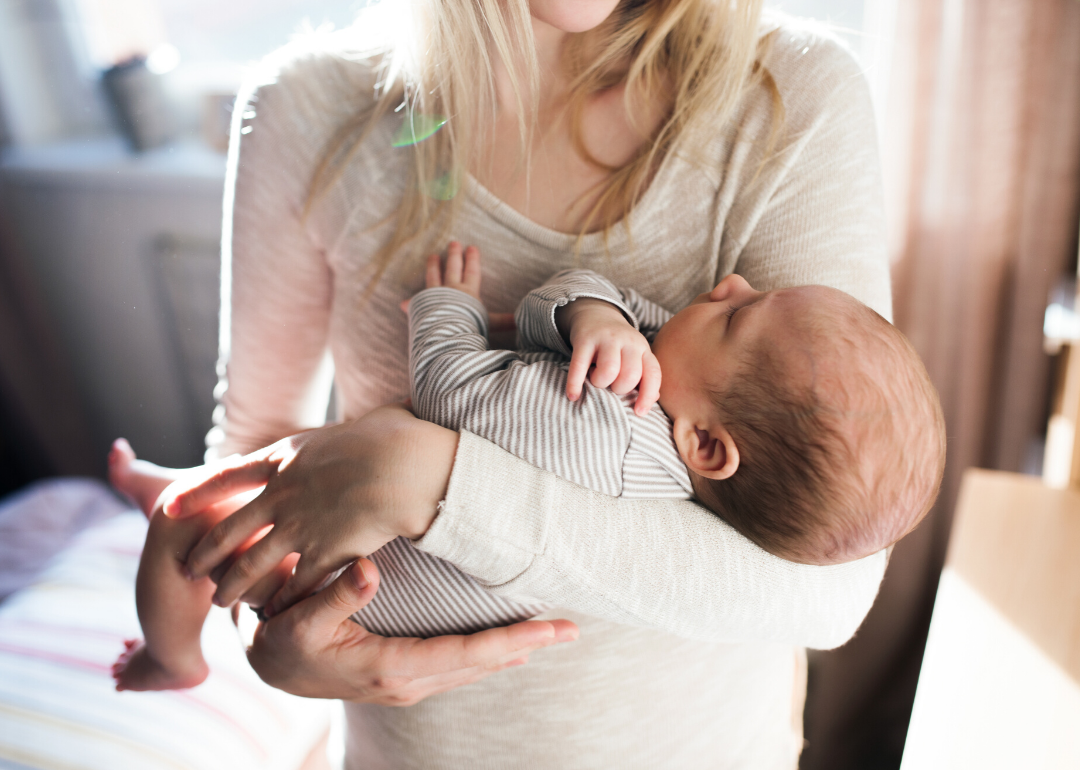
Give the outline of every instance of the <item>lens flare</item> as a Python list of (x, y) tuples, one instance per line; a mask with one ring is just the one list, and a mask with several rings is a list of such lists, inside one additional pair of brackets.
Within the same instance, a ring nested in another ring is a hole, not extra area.
[(460, 180), (459, 175), (448, 172), (428, 182), (424, 186), (424, 192), (430, 197), (442, 201), (448, 201), (453, 199), (459, 191), (460, 187)]
[(404, 147), (416, 144), (432, 136), (447, 123), (447, 118), (440, 115), (426, 115), (408, 113), (402, 127), (395, 135), (392, 141), (392, 147)]

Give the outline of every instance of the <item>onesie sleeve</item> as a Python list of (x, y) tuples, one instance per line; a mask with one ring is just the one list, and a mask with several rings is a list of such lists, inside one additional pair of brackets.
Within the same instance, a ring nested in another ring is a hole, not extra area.
[(505, 371), (510, 364), (521, 359), (514, 351), (488, 350), (486, 309), (480, 301), (456, 289), (438, 287), (426, 289), (414, 296), (409, 305), (410, 353), (410, 367), (413, 407), (417, 416), (455, 430), (459, 428), (466, 410), (472, 406), (466, 392), (471, 384), (486, 376)]
[(527, 294), (519, 305), (515, 315), (519, 348), (526, 350), (550, 350), (569, 358), (573, 352), (559, 332), (555, 320), (555, 313), (557, 309), (581, 298), (594, 298), (609, 302), (623, 312), (630, 324), (637, 330), (638, 324), (637, 317), (624, 300), (623, 294), (607, 279), (591, 270), (573, 269), (558, 272), (542, 285)]
[(566, 398), (566, 357), (552, 351), (520, 354), (510, 351), (487, 349), (487, 313), (481, 302), (462, 292), (447, 288), (431, 288), (417, 294), (410, 303), (411, 371), (413, 379), (413, 406), (418, 417), (454, 430), (463, 430), (493, 442), (516, 456), (553, 470), (560, 481), (569, 479), (617, 497), (622, 491), (622, 462), (630, 437), (620, 400), (605, 390), (588, 385), (575, 403)]
[[(844, 565), (802, 566), (766, 553), (701, 506), (691, 502), (615, 500), (575, 486), (520, 461), (480, 438), (463, 432), (447, 494), (433, 525), (417, 546), (456, 565), (496, 591), (527, 595), (567, 608), (614, 621), (649, 626), (683, 636), (722, 642), (781, 642), (826, 649), (841, 645), (855, 633), (875, 598), (887, 562), (884, 551)], [(816, 36), (801, 40), (781, 40), (769, 65), (785, 105), (785, 120), (776, 157), (755, 159), (752, 149), (768, 145), (749, 136), (734, 151), (751, 153), (741, 166), (731, 159), (720, 183), (736, 200), (722, 228), (717, 279), (737, 269), (759, 290), (813, 282), (843, 289), (888, 316), (890, 296), (874, 118), (865, 82), (855, 62), (835, 43)], [(770, 126), (772, 100), (764, 91), (756, 96), (742, 119), (742, 127)]]
[(572, 351), (559, 332), (554, 317), (556, 310), (580, 298), (594, 298), (608, 302), (622, 311), (629, 323), (651, 341), (661, 326), (671, 317), (671, 313), (631, 289), (619, 289), (612, 282), (595, 272), (584, 269), (572, 269), (559, 272), (541, 286), (529, 293), (519, 306), (515, 319), (519, 336), (519, 347), (523, 349), (543, 349), (555, 351), (569, 357)]

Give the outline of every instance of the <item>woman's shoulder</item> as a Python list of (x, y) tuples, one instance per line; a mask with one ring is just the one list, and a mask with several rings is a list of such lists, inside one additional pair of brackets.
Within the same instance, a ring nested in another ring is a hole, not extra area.
[(363, 50), (348, 29), (335, 32), (315, 31), (299, 36), (269, 55), (248, 71), (236, 102), (252, 117), (259, 116), (262, 122), (286, 123), (294, 130), (315, 136), (326, 133), (374, 102), (379, 74), (379, 54)]
[(862, 107), (869, 103), (869, 87), (862, 67), (844, 41), (823, 24), (771, 12), (763, 17), (762, 34), (769, 39), (763, 63), (781, 95), (787, 117), (791, 119), (805, 112), (816, 113), (826, 104), (839, 100)]

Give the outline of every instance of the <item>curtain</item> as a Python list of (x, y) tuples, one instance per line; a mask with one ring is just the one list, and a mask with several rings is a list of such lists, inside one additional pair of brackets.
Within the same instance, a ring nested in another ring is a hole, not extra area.
[(1045, 428), (1051, 362), (1041, 347), (1042, 318), (1051, 286), (1075, 266), (1080, 178), (1080, 4), (1074, 0), (897, 0), (895, 37), (881, 137), (893, 266), (895, 321), (918, 349), (940, 394), (948, 430), (948, 461), (940, 498), (930, 517), (895, 548), (877, 603), (854, 640), (840, 650), (813, 656), (806, 729), (808, 743), (801, 766), (806, 770), (898, 767), (938, 578), (944, 560), (961, 471), (970, 465), (1016, 471), (1029, 467), (1032, 449)]

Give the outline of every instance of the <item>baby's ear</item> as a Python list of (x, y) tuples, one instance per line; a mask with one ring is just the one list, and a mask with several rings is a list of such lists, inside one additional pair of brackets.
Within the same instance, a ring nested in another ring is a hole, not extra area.
[(684, 418), (677, 418), (674, 427), (674, 438), (681, 457), (689, 469), (697, 475), (714, 480), (726, 479), (732, 476), (738, 468), (740, 460), (737, 446), (729, 431), (721, 424), (698, 426), (691, 421)]

